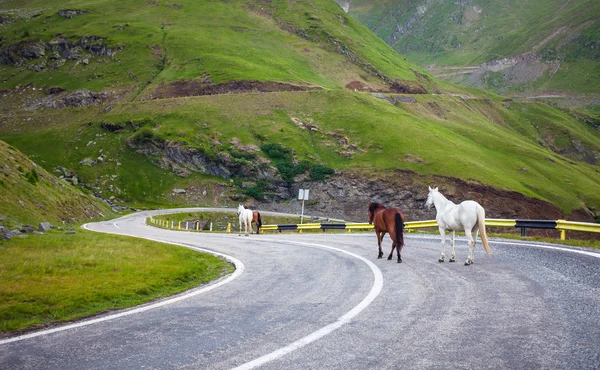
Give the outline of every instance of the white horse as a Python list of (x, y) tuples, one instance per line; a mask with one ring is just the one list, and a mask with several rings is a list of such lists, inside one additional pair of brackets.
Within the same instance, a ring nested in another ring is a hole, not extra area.
[(253, 218), (253, 214), (252, 210), (246, 209), (243, 205), (239, 204), (237, 214), (238, 212), (239, 218), (239, 231), (241, 236), (242, 228), (242, 224), (244, 224), (245, 228), (245, 235), (248, 236), (248, 230), (249, 228), (252, 232), (252, 228), (251, 223)]
[[(439, 231), (441, 236), (442, 252), (438, 262), (444, 262), (445, 255), (446, 241), (445, 233), (447, 229), (451, 231), (451, 240), (452, 254), (449, 262), (455, 262), (455, 256), (454, 241), (455, 231), (464, 231), (468, 240), (469, 246), (469, 255), (464, 265), (469, 265), (474, 263), (474, 250), (478, 233), (481, 233), (481, 240), (487, 255), (491, 255), (491, 250), (488, 244), (485, 226), (485, 211), (481, 205), (474, 201), (468, 200), (463, 202), (458, 205), (449, 200), (439, 192), (437, 187), (433, 188), (429, 187), (429, 192), (426, 204), (429, 208), (434, 205), (436, 209), (436, 220), (439, 226)], [(475, 237), (471, 236), (473, 231), (475, 232)]]

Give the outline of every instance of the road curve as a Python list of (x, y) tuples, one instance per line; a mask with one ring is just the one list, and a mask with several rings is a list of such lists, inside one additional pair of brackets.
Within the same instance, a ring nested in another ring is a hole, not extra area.
[[(493, 257), (488, 257), (478, 247), (474, 266), (464, 266), (460, 263), (438, 263), (439, 241), (435, 236), (407, 235), (402, 264), (375, 258), (377, 250), (375, 234), (276, 234), (252, 235), (192, 233), (161, 230), (144, 225), (144, 217), (153, 212), (143, 212), (113, 221), (87, 225), (90, 229), (145, 237), (212, 251), (226, 255), (239, 266), (235, 275), (180, 296), (177, 300), (109, 319), (12, 341), (0, 341), (0, 369), (171, 369), (175, 368), (208, 369), (253, 368), (281, 369), (488, 368), (551, 368), (555, 369), (600, 368), (600, 254), (592, 251), (512, 241), (492, 240)], [(457, 242), (458, 260), (464, 260), (468, 251), (463, 239)], [(385, 247), (389, 252), (390, 241), (386, 239)]]

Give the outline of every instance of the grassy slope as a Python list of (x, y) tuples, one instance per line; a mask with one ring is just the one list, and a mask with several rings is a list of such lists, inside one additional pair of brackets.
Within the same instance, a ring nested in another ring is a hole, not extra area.
[(3, 221), (8, 228), (13, 227), (12, 222), (25, 223), (37, 226), (39, 222), (47, 221), (59, 225), (63, 222), (72, 223), (82, 222), (86, 220), (107, 217), (113, 214), (109, 207), (91, 196), (83, 194), (80, 190), (62, 180), (56, 178), (13, 147), (0, 140), (0, 218), (8, 218)]
[[(134, 90), (133, 98), (150, 84), (184, 79), (188, 80), (208, 76), (215, 83), (237, 80), (280, 81), (333, 88), (340, 87), (354, 79), (361, 79), (362, 72), (337, 53), (326, 35), (338, 41), (391, 77), (403, 80), (416, 80), (410, 65), (357, 22), (341, 16), (343, 12), (332, 2), (319, 0), (289, 4), (285, 1), (274, 1), (269, 5), (255, 6), (253, 1), (214, 2), (210, 1), (180, 1), (181, 7), (167, 7), (164, 1), (147, 2), (143, 7), (137, 2), (97, 1), (93, 2), (73, 1), (67, 4), (56, 1), (18, 1), (0, 4), (1, 9), (38, 9), (42, 15), (26, 21), (15, 21), (4, 26), (2, 32), (4, 44), (40, 39), (49, 42), (59, 35), (76, 42), (81, 36), (100, 36), (106, 39), (104, 44), (121, 49), (113, 59), (106, 57), (92, 59), (88, 65), (67, 61), (64, 66), (51, 72), (37, 72), (0, 65), (0, 75), (8, 79), (4, 86), (8, 88), (32, 82), (38, 87), (59, 85), (67, 89), (88, 88), (93, 90), (128, 87)], [(67, 20), (57, 14), (59, 9), (80, 9), (90, 12)], [(308, 37), (319, 42), (310, 42), (291, 33), (298, 28), (303, 29)], [(283, 32), (277, 23), (294, 24), (290, 32)], [(329, 44), (328, 48), (320, 48), (318, 44)]]

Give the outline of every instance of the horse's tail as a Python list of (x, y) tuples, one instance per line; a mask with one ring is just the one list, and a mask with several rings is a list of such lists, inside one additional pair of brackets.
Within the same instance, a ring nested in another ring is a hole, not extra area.
[(257, 221), (258, 227), (261, 227), (262, 225), (262, 221), (260, 212), (257, 211)]
[(485, 226), (485, 210), (479, 204), (476, 209), (477, 214), (477, 218), (479, 229), (479, 231), (485, 251), (488, 256), (492, 253), (490, 246), (489, 248)]
[(399, 212), (398, 211), (395, 215), (395, 226), (396, 242), (396, 246), (398, 249), (399, 252), (404, 244), (403, 239), (403, 235), (404, 223), (403, 218)]

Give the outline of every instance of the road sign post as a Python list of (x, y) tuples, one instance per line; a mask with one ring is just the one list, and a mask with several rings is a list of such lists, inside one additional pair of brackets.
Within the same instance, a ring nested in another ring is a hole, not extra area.
[(309, 189), (299, 189), (299, 193), (298, 198), (300, 200), (302, 200), (301, 220), (301, 225), (303, 222), (304, 205), (304, 201), (309, 199)]

